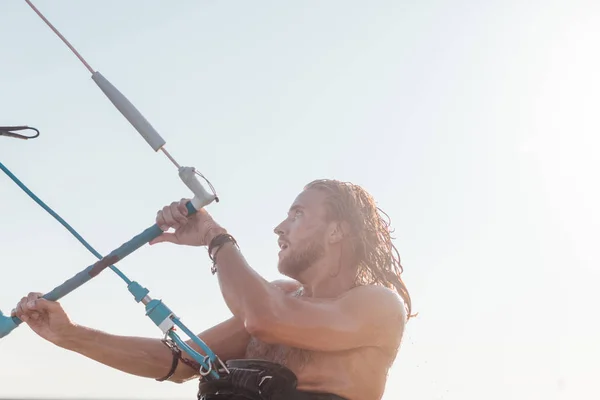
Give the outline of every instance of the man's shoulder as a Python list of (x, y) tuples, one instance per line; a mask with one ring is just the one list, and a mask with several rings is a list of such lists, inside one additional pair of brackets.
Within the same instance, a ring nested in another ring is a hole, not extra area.
[(389, 288), (380, 285), (372, 284), (367, 285), (359, 285), (354, 287), (347, 292), (347, 294), (351, 294), (354, 296), (359, 296), (365, 299), (373, 299), (399, 303), (403, 303), (401, 296), (396, 292)]
[(406, 306), (402, 297), (396, 292), (386, 287), (379, 285), (363, 285), (355, 287), (346, 293), (344, 297), (349, 301), (360, 306), (363, 309), (370, 309), (375, 313), (381, 312), (388, 315), (394, 314), (401, 317), (402, 320), (406, 320), (407, 314)]

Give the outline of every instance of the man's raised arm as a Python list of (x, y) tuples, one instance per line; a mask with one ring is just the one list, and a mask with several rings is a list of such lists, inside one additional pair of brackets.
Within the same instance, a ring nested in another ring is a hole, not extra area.
[(380, 286), (359, 286), (334, 299), (322, 298), (300, 298), (288, 296), (274, 289), (248, 265), (237, 247), (227, 243), (219, 252), (219, 280), (223, 294), (229, 307), (235, 315), (244, 320), (248, 332), (262, 341), (317, 351), (338, 351), (362, 347), (378, 347), (393, 350), (399, 346), (407, 318), (405, 306), (400, 296), (388, 289)]

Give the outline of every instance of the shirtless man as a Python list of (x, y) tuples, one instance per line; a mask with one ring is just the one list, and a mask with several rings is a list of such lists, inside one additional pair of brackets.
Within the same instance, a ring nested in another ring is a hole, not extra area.
[[(305, 399), (380, 400), (384, 392), (388, 370), (396, 357), (407, 321), (411, 314), (410, 296), (400, 276), (402, 269), (396, 249), (391, 240), (389, 227), (371, 196), (358, 186), (333, 180), (318, 180), (307, 185), (294, 201), (286, 217), (275, 229), (280, 248), (278, 270), (292, 280), (268, 282), (247, 264), (231, 235), (204, 210), (187, 218), (186, 200), (175, 202), (159, 211), (156, 220), (164, 233), (150, 244), (166, 242), (191, 246), (208, 246), (215, 264), (217, 278), (226, 303), (234, 316), (198, 335), (224, 361), (238, 359), (261, 359), (285, 366), (297, 376), (297, 390), (308, 395)], [(14, 313), (40, 336), (54, 344), (130, 374), (161, 380), (168, 376), (167, 380), (180, 383), (199, 378), (198, 372), (182, 361), (173, 369), (174, 355), (159, 339), (117, 336), (73, 323), (58, 303), (40, 299), (41, 293), (31, 293), (17, 305)], [(330, 394), (329, 397), (310, 397), (310, 393)], [(201, 350), (192, 342), (187, 341), (197, 351)]]

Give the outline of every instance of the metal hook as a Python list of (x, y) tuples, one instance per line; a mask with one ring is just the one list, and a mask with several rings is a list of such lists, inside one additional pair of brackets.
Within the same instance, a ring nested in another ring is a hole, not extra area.
[[(32, 127), (26, 126), (0, 126), (0, 136), (5, 136), (25, 140), (33, 139), (38, 137), (40, 133), (38, 129)], [(19, 131), (21, 130), (31, 130), (36, 132), (34, 136), (21, 135), (12, 131)]]

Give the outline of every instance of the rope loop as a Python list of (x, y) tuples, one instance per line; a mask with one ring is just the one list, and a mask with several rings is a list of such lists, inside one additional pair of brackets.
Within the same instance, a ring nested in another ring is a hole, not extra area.
[[(33, 139), (38, 137), (40, 133), (39, 130), (33, 127), (25, 126), (0, 126), (0, 136), (12, 137), (13, 138), (25, 140)], [(21, 131), (23, 130), (30, 130), (36, 133), (33, 135), (24, 135), (13, 132), (16, 131)]]

